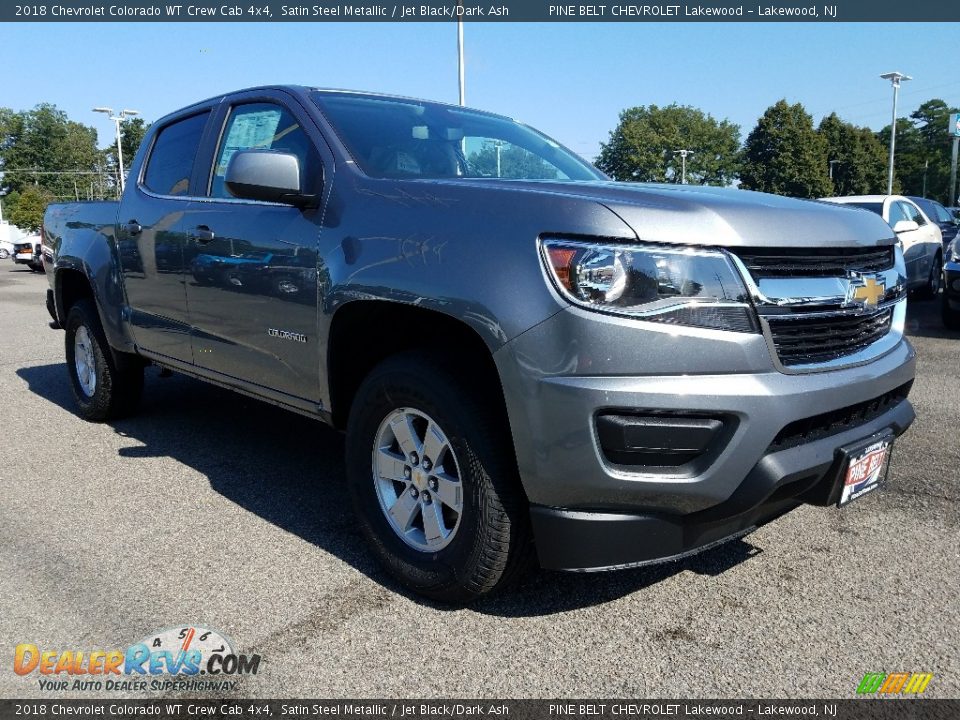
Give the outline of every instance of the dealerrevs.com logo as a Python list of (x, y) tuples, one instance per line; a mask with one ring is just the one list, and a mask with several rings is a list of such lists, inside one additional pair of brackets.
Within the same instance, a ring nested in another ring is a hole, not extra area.
[(261, 655), (237, 653), (231, 641), (217, 631), (198, 626), (180, 626), (152, 634), (123, 650), (118, 649), (106, 650), (44, 649), (33, 643), (21, 643), (15, 647), (13, 669), (19, 676), (36, 676), (41, 690), (54, 691), (98, 691), (141, 692), (149, 690), (230, 691), (238, 686), (237, 676), (256, 675), (260, 669)]

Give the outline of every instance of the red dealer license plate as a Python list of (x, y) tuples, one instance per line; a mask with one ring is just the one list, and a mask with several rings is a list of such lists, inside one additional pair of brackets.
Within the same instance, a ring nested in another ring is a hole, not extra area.
[(847, 460), (842, 476), (843, 480), (838, 506), (841, 507), (875, 490), (886, 480), (894, 437), (891, 433), (873, 439), (850, 450), (844, 449)]

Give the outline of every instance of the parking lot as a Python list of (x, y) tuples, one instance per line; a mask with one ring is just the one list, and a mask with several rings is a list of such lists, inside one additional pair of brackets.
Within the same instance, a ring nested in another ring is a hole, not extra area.
[(401, 591), (372, 561), (353, 522), (344, 481), (342, 436), (314, 422), (181, 376), (162, 378), (150, 367), (141, 411), (136, 417), (111, 424), (88, 424), (75, 416), (63, 358), (63, 333), (48, 328), (44, 276), (0, 261), (0, 402), (3, 452), (0, 466), (0, 652), (0, 694), (6, 698), (43, 696), (36, 678), (15, 676), (10, 663), (15, 645), (28, 641), (46, 649), (122, 649), (155, 631), (190, 623), (216, 629), (232, 639), (239, 651), (262, 654), (260, 673), (243, 679), (231, 695), (251, 697), (851, 697), (865, 672), (933, 672), (927, 696), (960, 696), (960, 449), (960, 334), (943, 331), (934, 301), (911, 301), (907, 326), (920, 358), (912, 398), (919, 418), (895, 447), (888, 486), (843, 510), (803, 507), (741, 540), (675, 564), (609, 574), (536, 573), (510, 594), (458, 611), (428, 604)]

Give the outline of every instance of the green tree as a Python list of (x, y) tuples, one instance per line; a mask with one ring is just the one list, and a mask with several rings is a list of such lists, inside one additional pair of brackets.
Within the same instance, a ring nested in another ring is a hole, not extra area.
[(833, 163), (833, 194), (839, 196), (884, 193), (886, 184), (886, 151), (873, 132), (868, 128), (858, 127), (842, 121), (834, 112), (821, 121), (816, 133), (825, 140), (828, 166)]
[(742, 188), (810, 199), (831, 194), (832, 188), (828, 173), (826, 140), (814, 131), (812, 118), (799, 103), (791, 105), (783, 99), (767, 109), (747, 138), (743, 154), (743, 167), (740, 178)]
[(0, 110), (0, 169), (3, 173), (2, 188), (9, 192), (22, 192), (31, 185), (44, 189), (55, 198), (64, 199), (87, 196), (89, 185), (102, 161), (102, 155), (96, 146), (96, 131), (92, 128), (69, 120), (64, 112), (49, 104), (41, 104), (31, 110), (15, 113), (8, 109)]
[(32, 232), (38, 232), (42, 224), (44, 212), (48, 204), (54, 200), (52, 193), (41, 187), (32, 185), (27, 187), (21, 192), (13, 192), (5, 198), (6, 214), (7, 219), (14, 225), (24, 230)]
[(125, 168), (129, 168), (146, 133), (150, 126), (141, 117), (127, 118), (121, 122), (121, 147), (124, 159)]
[[(951, 140), (947, 131), (950, 113), (960, 112), (956, 107), (949, 107), (942, 99), (930, 99), (911, 114), (909, 120), (901, 118), (897, 120), (897, 129), (895, 164), (896, 177), (904, 194), (927, 196), (938, 200), (947, 205), (954, 205), (949, 187), (951, 156)], [(889, 125), (878, 133), (885, 145), (889, 145), (890, 129)]]
[(620, 113), (618, 126), (610, 133), (609, 141), (602, 144), (596, 163), (599, 168), (617, 180), (649, 182), (680, 182), (682, 159), (673, 152), (684, 148), (693, 151), (686, 164), (688, 182), (696, 184), (727, 185), (732, 183), (738, 172), (739, 127), (726, 120), (719, 121), (696, 108), (672, 104), (662, 108), (655, 105), (628, 108)]

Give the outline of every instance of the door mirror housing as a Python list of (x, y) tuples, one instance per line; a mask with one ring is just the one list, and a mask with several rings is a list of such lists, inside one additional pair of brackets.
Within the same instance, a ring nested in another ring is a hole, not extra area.
[(300, 165), (296, 154), (266, 150), (243, 150), (235, 153), (229, 162), (224, 181), (227, 189), (235, 198), (281, 203), (303, 208), (315, 204), (316, 196), (303, 194), (300, 181)]
[(899, 234), (919, 230), (919, 225), (915, 221), (907, 220), (899, 220), (893, 227), (894, 234)]

